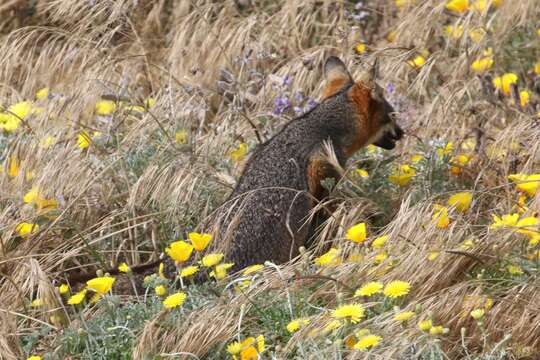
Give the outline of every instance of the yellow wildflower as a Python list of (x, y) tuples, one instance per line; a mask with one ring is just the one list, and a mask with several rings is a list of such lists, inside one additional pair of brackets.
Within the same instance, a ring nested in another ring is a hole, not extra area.
[(397, 36), (397, 32), (394, 30), (390, 30), (392, 31), (389, 31), (386, 37), (386, 40), (391, 43), (395, 41)]
[(470, 192), (460, 192), (451, 196), (448, 201), (448, 205), (451, 206), (455, 206), (455, 209), (460, 212), (467, 212), (470, 207), (472, 200), (472, 193)]
[(518, 77), (516, 74), (512, 73), (506, 73), (501, 76), (497, 77), (493, 79), (493, 85), (498, 89), (502, 91), (504, 95), (509, 95), (511, 90), (511, 86), (518, 83)]
[(160, 278), (164, 278), (165, 279), (166, 277), (164, 271), (165, 266), (163, 262), (160, 262), (158, 269), (158, 273)]
[(17, 225), (15, 229), (18, 233), (20, 236), (24, 237), (39, 232), (40, 227), (38, 224), (25, 222), (22, 222)]
[(423, 160), (424, 156), (421, 154), (416, 154), (411, 157), (411, 161), (414, 163), (416, 163), (422, 160)]
[(232, 151), (230, 155), (232, 160), (235, 162), (239, 162), (240, 161), (244, 158), (247, 153), (247, 144), (243, 143), (242, 143), (238, 145), (238, 147), (234, 150)]
[(116, 108), (116, 104), (114, 101), (108, 100), (101, 100), (96, 103), (95, 108), (95, 113), (100, 116), (108, 116), (115, 112)]
[(183, 304), (186, 298), (186, 294), (185, 293), (180, 291), (174, 294), (170, 295), (163, 301), (163, 305), (167, 308), (169, 309), (174, 308)]
[(212, 239), (212, 235), (211, 234), (192, 232), (188, 234), (188, 237), (193, 246), (193, 248), (197, 251), (204, 251)]
[(148, 98), (144, 100), (144, 103), (145, 107), (149, 108), (153, 107), (156, 103), (157, 102), (156, 99), (152, 98)]
[(26, 101), (16, 103), (8, 108), (8, 113), (10, 113), (14, 115), (19, 119), (23, 119), (32, 112), (32, 106), (30, 102)]
[(85, 149), (86, 148), (91, 144), (92, 140), (89, 134), (85, 132), (78, 134), (78, 140), (77, 140), (79, 148), (81, 149)]
[(388, 254), (386, 252), (382, 252), (382, 253), (377, 254), (374, 259), (374, 263), (376, 264), (380, 264), (381, 263), (388, 258)]
[(416, 315), (416, 313), (412, 311), (405, 311), (399, 313), (394, 316), (394, 320), (399, 321), (406, 321), (410, 319)]
[(175, 134), (175, 142), (178, 144), (182, 144), (186, 143), (187, 139), (187, 132), (184, 130), (177, 130)]
[(389, 297), (394, 298), (400, 297), (408, 294), (410, 290), (410, 283), (403, 281), (396, 280), (391, 282), (386, 285), (383, 292), (385, 296)]
[(182, 278), (190, 276), (194, 274), (199, 270), (198, 266), (190, 266), (183, 268), (180, 272), (180, 277)]
[(339, 255), (339, 251), (335, 248), (331, 248), (329, 251), (315, 259), (314, 263), (319, 266), (335, 266), (335, 265), (339, 264), (340, 260)]
[(530, 197), (534, 197), (538, 191), (540, 187), (540, 173), (531, 174), (531, 175), (520, 173), (515, 174), (511, 174), (508, 178), (515, 183), (518, 190), (524, 193)]
[(416, 174), (416, 170), (408, 165), (403, 164), (405, 165), (402, 165), (389, 176), (389, 181), (399, 186), (403, 186), (407, 185)]
[(41, 356), (35, 355), (31, 355), (33, 356), (29, 356), (28, 358), (25, 359), (28, 360), (42, 360)]
[(293, 333), (297, 331), (302, 327), (309, 324), (311, 320), (303, 318), (299, 318), (299, 319), (292, 320), (291, 323), (290, 321), (286, 327), (286, 328), (289, 333)]
[[(245, 348), (240, 352), (240, 360), (256, 360), (260, 359), (260, 355), (258, 355), (264, 351), (264, 338), (261, 334), (256, 340), (252, 337), (251, 337), (243, 341), (241, 345)], [(254, 346), (257, 341), (257, 348)]]
[(447, 25), (444, 30), (447, 36), (454, 39), (458, 39), (461, 38), (464, 32), (464, 29), (462, 25), (458, 25), (452, 26), (454, 25)]
[(101, 295), (108, 293), (111, 289), (116, 279), (113, 277), (108, 276), (105, 276), (101, 277), (97, 277), (88, 281), (87, 282), (87, 288), (93, 290)]
[(361, 54), (365, 53), (367, 49), (366, 44), (362, 43), (358, 43), (355, 47), (354, 49), (357, 54)]
[(23, 200), (26, 203), (30, 204), (34, 204), (40, 212), (44, 210), (52, 210), (58, 207), (58, 202), (54, 199), (47, 199), (42, 197), (40, 193), (39, 188), (34, 186), (29, 192), (24, 195)]
[(470, 162), (471, 158), (470, 156), (461, 154), (451, 159), (451, 166), (452, 164), (450, 171), (453, 175), (458, 175), (462, 173), (462, 167), (464, 167)]
[(242, 345), (240, 342), (236, 341), (233, 342), (227, 346), (227, 352), (232, 355), (233, 355), (236, 360), (236, 356), (235, 355), (239, 354), (242, 349)]
[(368, 178), (369, 176), (369, 175), (368, 171), (367, 171), (363, 169), (356, 169), (356, 173), (361, 177), (364, 178)]
[(31, 306), (34, 307), (41, 307), (43, 304), (43, 300), (42, 300), (38, 298), (36, 299), (35, 299), (31, 302)]
[(450, 222), (450, 219), (448, 215), (448, 208), (435, 204), (434, 206), (435, 212), (432, 217), (432, 221), (436, 221), (436, 224), (437, 228), (443, 229), (447, 228)]
[(539, 244), (540, 242), (540, 233), (535, 233), (537, 234), (531, 234), (529, 237), (529, 246), (533, 247)]
[(213, 271), (211, 271), (209, 275), (217, 280), (219, 280), (224, 279), (227, 275), (227, 270), (234, 266), (234, 263), (224, 263), (216, 265), (216, 266)]
[[(524, 107), (528, 105), (530, 99), (530, 95), (528, 91), (527, 90), (523, 90), (519, 92), (520, 104), (521, 107)], [(516, 103), (513, 100), (512, 99), (512, 104)]]
[(19, 171), (20, 163), (20, 162), (15, 155), (11, 155), (8, 162), (8, 167), (7, 172), (8, 176), (13, 178), (17, 176)]
[(495, 229), (497, 228), (506, 227), (511, 227), (516, 226), (519, 218), (519, 214), (517, 213), (513, 213), (515, 214), (507, 214), (500, 217), (496, 215), (492, 214), (493, 219), (493, 223), (489, 227)]
[(364, 317), (365, 313), (364, 307), (361, 304), (355, 303), (349, 304), (341, 306), (332, 311), (332, 315), (335, 319), (340, 320), (347, 319), (351, 321), (352, 323), (356, 323)]
[(156, 295), (161, 296), (165, 296), (167, 293), (167, 288), (163, 285), (160, 285), (156, 286), (154, 290), (155, 290)]
[(446, 5), (446, 9), (457, 13), (462, 14), (469, 10), (469, 1), (467, 0), (449, 0)]
[(430, 330), (433, 325), (432, 326), (432, 322), (430, 319), (426, 319), (419, 322), (418, 325), (419, 329), (426, 332)]
[(366, 224), (364, 223), (359, 223), (349, 228), (346, 235), (346, 238), (356, 243), (362, 243), (366, 238)]
[(445, 331), (444, 327), (440, 325), (436, 326), (432, 326), (429, 331), (430, 334), (433, 335), (438, 335), (444, 333)]
[(187, 261), (190, 257), (193, 250), (193, 246), (184, 241), (180, 240), (172, 243), (164, 250), (175, 262), (180, 263)]
[(420, 55), (419, 55), (408, 61), (407, 63), (412, 67), (416, 69), (418, 69), (422, 67), (425, 64), (426, 60), (424, 56)]
[(28, 203), (28, 204), (36, 202), (36, 201), (39, 197), (39, 189), (36, 187), (32, 187), (32, 189), (23, 196), (23, 199), (24, 203)]
[(398, 8), (402, 8), (410, 6), (415, 4), (416, 0), (395, 0), (395, 3)]
[(264, 337), (263, 335), (259, 335), (256, 340), (257, 342), (257, 348), (259, 353), (261, 353), (265, 351), (265, 346)]
[(84, 299), (86, 295), (87, 291), (86, 289), (83, 289), (70, 297), (68, 300), (68, 304), (73, 305), (77, 305), (81, 303)]
[(512, 275), (521, 275), (524, 273), (520, 266), (514, 265), (508, 265), (507, 268), (508, 272)]
[(443, 157), (450, 154), (453, 150), (453, 142), (449, 141), (451, 142), (446, 143), (446, 145), (438, 147), (437, 148), (436, 150), (438, 157), (442, 158)]
[(498, 7), (502, 4), (502, 0), (477, 0), (472, 4), (471, 8), (475, 11), (479, 13), (483, 13), (485, 11), (489, 8), (489, 5), (493, 5), (496, 9)]
[(131, 268), (124, 262), (122, 263), (118, 266), (118, 270), (123, 273), (127, 273), (131, 271)]
[(477, 0), (471, 5), (471, 9), (476, 12), (479, 13), (483, 13), (487, 8), (487, 4), (486, 2), (490, 0)]
[(485, 58), (481, 58), (474, 61), (471, 66), (471, 70), (476, 73), (480, 74), (484, 73), (492, 68), (494, 61), (492, 57), (483, 57)]
[(380, 282), (368, 282), (360, 288), (356, 290), (356, 291), (354, 295), (355, 297), (360, 296), (366, 296), (368, 297), (378, 293), (381, 293), (383, 288), (383, 284)]
[(357, 343), (354, 345), (354, 349), (362, 350), (366, 350), (373, 347), (377, 346), (382, 339), (382, 337), (375, 335), (367, 335), (359, 338)]
[(384, 235), (379, 237), (378, 237), (373, 241), (371, 245), (372, 247), (377, 249), (381, 249), (389, 238), (389, 235)]
[(68, 293), (70, 289), (68, 285), (66, 284), (61, 284), (58, 288), (59, 293), (63, 295)]
[(472, 318), (476, 320), (480, 320), (484, 315), (485, 314), (485, 310), (483, 309), (476, 309), (472, 311), (471, 310), (470, 314)]
[(440, 254), (441, 253), (437, 251), (433, 251), (429, 253), (428, 258), (429, 261), (434, 261)]
[(37, 100), (42, 100), (48, 97), (49, 95), (49, 88), (47, 87), (45, 87), (37, 91), (35, 95)]
[(243, 270), (242, 274), (245, 276), (249, 275), (260, 270), (264, 268), (264, 265), (259, 264), (255, 264), (247, 267)]
[(221, 262), (224, 256), (224, 254), (218, 253), (212, 253), (203, 257), (201, 261), (201, 264), (206, 267), (211, 267)]
[(540, 61), (536, 62), (536, 63), (534, 67), (534, 72), (536, 75), (540, 75)]
[(540, 219), (533, 217), (525, 217), (519, 220), (519, 216), (518, 212), (513, 214), (507, 214), (500, 217), (496, 215), (492, 215), (494, 220), (490, 227), (494, 229), (503, 227), (518, 228), (517, 232), (525, 234), (530, 236), (534, 235), (534, 231), (529, 228), (538, 226), (540, 222)]

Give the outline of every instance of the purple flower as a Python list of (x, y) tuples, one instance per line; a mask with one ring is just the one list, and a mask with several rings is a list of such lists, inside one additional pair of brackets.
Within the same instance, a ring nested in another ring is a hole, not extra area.
[(389, 94), (393, 94), (395, 90), (395, 87), (393, 83), (389, 82), (386, 87), (386, 92)]
[(296, 91), (295, 95), (294, 96), (295, 101), (300, 102), (302, 102), (304, 100), (304, 96), (302, 92), (300, 91)]
[(282, 86), (286, 86), (287, 87), (291, 85), (292, 81), (291, 77), (289, 75), (285, 75), (283, 79)]
[(359, 1), (359, 2), (355, 4), (354, 8), (357, 10), (362, 8), (363, 6), (364, 8), (364, 4), (363, 1)]
[(274, 114), (279, 115), (281, 114), (288, 108), (292, 105), (290, 100), (289, 100), (287, 96), (283, 95), (284, 96), (279, 96), (275, 98), (274, 103), (275, 108), (274, 109)]
[(308, 111), (312, 109), (318, 105), (317, 101), (316, 101), (313, 99), (309, 99), (307, 104), (306, 107), (307, 110), (305, 111)]

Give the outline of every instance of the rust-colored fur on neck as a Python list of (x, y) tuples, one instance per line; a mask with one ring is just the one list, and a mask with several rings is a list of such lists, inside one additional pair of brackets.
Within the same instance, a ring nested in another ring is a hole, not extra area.
[(354, 141), (343, 149), (346, 156), (349, 157), (361, 148), (366, 145), (368, 140), (378, 131), (378, 128), (374, 128), (373, 124), (368, 120), (372, 118), (371, 109), (371, 90), (365, 86), (360, 82), (356, 82), (350, 89), (347, 94), (352, 106), (354, 107), (355, 113), (354, 119), (356, 123), (357, 132), (355, 134)]

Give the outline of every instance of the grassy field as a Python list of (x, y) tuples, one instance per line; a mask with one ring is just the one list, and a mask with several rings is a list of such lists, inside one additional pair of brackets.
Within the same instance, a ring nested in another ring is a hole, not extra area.
[[(363, 1), (261, 0), (4, 0), (0, 6), (0, 359), (434, 359), (540, 359), (540, 7), (536, 0), (367, 0)], [(262, 264), (239, 277), (227, 276), (224, 264), (199, 264), (198, 272), (213, 272), (216, 279), (195, 285), (189, 276), (177, 277), (159, 271), (157, 263), (169, 244), (209, 231), (202, 225), (230, 192), (255, 146), (280, 130), (285, 123), (317, 104), (325, 84), (321, 66), (330, 54), (343, 59), (356, 79), (379, 58), (379, 83), (396, 110), (406, 135), (393, 152), (367, 146), (349, 161), (340, 182), (324, 181), (332, 195), (326, 204), (337, 210), (319, 229), (316, 244), (289, 265)], [(136, 270), (147, 263), (157, 264), (141, 274)]]

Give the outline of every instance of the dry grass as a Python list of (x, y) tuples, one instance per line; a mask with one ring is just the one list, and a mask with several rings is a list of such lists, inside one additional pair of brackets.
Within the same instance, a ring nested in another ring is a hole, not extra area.
[[(364, 1), (372, 16), (357, 24), (348, 17), (352, 4), (330, 1), (119, 1), (39, 0), (35, 2), (8, 1), (0, 6), (0, 105), (6, 106), (33, 97), (38, 88), (50, 87), (54, 99), (35, 101), (44, 111), (24, 119), (17, 132), (0, 134), (0, 264), (0, 358), (17, 359), (28, 355), (20, 340), (40, 328), (49, 327), (53, 333), (40, 341), (36, 352), (57, 351), (56, 337), (64, 327), (78, 328), (74, 312), (64, 304), (52, 283), (64, 280), (68, 272), (115, 268), (121, 262), (136, 265), (157, 259), (165, 245), (202, 225), (229, 192), (241, 170), (227, 155), (243, 141), (253, 150), (259, 136), (266, 140), (291, 118), (291, 114), (271, 115), (283, 76), (291, 76), (291, 88), (316, 99), (323, 86), (321, 64), (328, 55), (337, 54), (346, 60), (356, 78), (378, 57), (381, 63), (380, 84), (392, 83), (405, 105), (401, 123), (408, 135), (393, 152), (395, 164), (408, 162), (411, 156), (437, 138), (453, 141), (456, 149), (469, 139), (477, 140), (476, 158), (446, 189), (433, 191), (433, 174), (423, 177), (408, 188), (392, 191), (386, 210), (355, 179), (354, 166), (371, 161), (365, 152), (344, 170), (345, 176), (329, 206), (335, 213), (320, 231), (318, 249), (339, 246), (346, 255), (358, 248), (344, 239), (347, 228), (362, 220), (378, 221), (378, 232), (391, 235), (386, 250), (391, 256), (381, 264), (373, 266), (374, 252), (367, 251), (364, 260), (318, 271), (312, 278), (309, 255), (277, 271), (269, 267), (242, 293), (223, 292), (220, 297), (173, 321), (173, 327), (160, 326), (170, 312), (160, 311), (136, 336), (132, 357), (142, 359), (149, 354), (191, 353), (203, 359), (209, 351), (221, 348), (239, 334), (239, 316), (243, 316), (242, 332), (261, 328), (258, 309), (274, 304), (263, 295), (296, 302), (296, 294), (304, 294), (315, 309), (330, 309), (351, 299), (350, 291), (367, 281), (407, 280), (413, 285), (404, 307), (411, 309), (421, 305), (422, 313), (451, 330), (438, 344), (447, 358), (488, 355), (494, 345), (508, 337), (498, 349), (514, 356), (540, 354), (540, 334), (538, 265), (518, 279), (490, 277), (489, 272), (526, 254), (522, 239), (506, 232), (487, 229), (492, 214), (509, 213), (517, 200), (516, 188), (508, 184), (507, 174), (537, 172), (540, 167), (540, 129), (536, 115), (540, 93), (531, 65), (540, 59), (539, 37), (535, 35), (540, 9), (534, 0), (507, 1), (498, 9), (479, 15), (472, 12), (459, 17), (445, 10), (445, 1), (428, 0), (398, 11), (393, 1)], [(415, 326), (404, 327), (392, 320), (392, 311), (377, 313), (363, 324), (386, 339), (373, 354), (348, 350), (342, 344), (312, 335), (329, 321), (329, 311), (318, 311), (307, 327), (285, 339), (265, 332), (270, 350), (277, 358), (328, 358), (337, 355), (347, 358), (400, 358), (417, 342), (417, 350), (434, 344), (420, 337)], [(528, 88), (532, 102), (523, 110), (487, 91), (487, 86), (471, 72), (470, 65), (489, 45), (496, 55), (492, 76), (511, 70), (520, 76), (520, 89)], [(473, 189), (475, 202), (469, 214), (456, 215), (447, 230), (437, 229), (431, 220), (433, 203), (443, 203), (454, 189)], [(118, 110), (111, 119), (94, 115), (94, 105), (102, 96), (141, 104), (151, 96), (157, 104), (137, 114)], [(58, 213), (48, 218), (21, 200), (32, 186), (38, 186), (45, 197), (58, 200)], [(471, 298), (491, 297), (494, 303), (484, 323), (485, 339), (468, 313), (478, 305)], [(448, 41), (441, 28), (456, 20), (463, 26), (464, 37)], [(14, 229), (23, 221), (40, 223), (40, 232), (24, 239)], [(425, 65), (416, 71), (406, 62), (426, 48), (430, 53)], [(101, 132), (84, 151), (77, 146), (77, 136), (82, 132)], [(488, 27), (488, 33), (479, 44), (466, 36), (478, 26)], [(369, 43), (369, 55), (356, 55), (352, 49), (360, 40)], [(539, 193), (527, 203), (531, 214), (540, 210)], [(10, 163), (16, 157), (20, 169), (15, 177), (8, 175)], [(175, 142), (175, 131), (182, 129), (188, 134), (186, 143)], [(39, 144), (49, 134), (59, 139), (47, 149)], [(28, 304), (32, 299), (43, 299), (44, 305), (37, 310)], [(389, 43), (385, 38), (390, 30), (397, 30), (396, 42)], [(475, 244), (464, 250), (459, 246), (471, 237)], [(427, 258), (432, 251), (441, 251), (433, 262)], [(290, 309), (290, 319), (302, 316)], [(83, 317), (91, 318), (92, 310), (86, 309)]]

